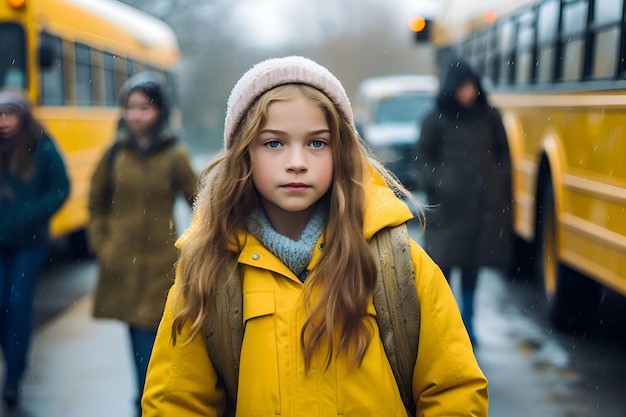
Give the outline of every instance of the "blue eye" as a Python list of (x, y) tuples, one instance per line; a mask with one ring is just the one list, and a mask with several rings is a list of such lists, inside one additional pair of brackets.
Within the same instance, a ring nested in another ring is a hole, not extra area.
[(320, 140), (315, 140), (310, 143), (311, 147), (318, 149), (323, 147), (327, 144), (324, 141)]
[(275, 149), (277, 148), (281, 145), (279, 141), (275, 140), (272, 140), (265, 143), (265, 146), (271, 149)]

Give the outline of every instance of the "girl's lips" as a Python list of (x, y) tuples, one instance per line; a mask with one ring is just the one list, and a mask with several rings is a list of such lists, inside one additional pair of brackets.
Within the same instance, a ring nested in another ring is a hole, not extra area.
[(309, 185), (301, 183), (290, 183), (282, 186), (282, 188), (286, 189), (290, 191), (303, 191), (307, 190), (312, 187), (309, 186)]

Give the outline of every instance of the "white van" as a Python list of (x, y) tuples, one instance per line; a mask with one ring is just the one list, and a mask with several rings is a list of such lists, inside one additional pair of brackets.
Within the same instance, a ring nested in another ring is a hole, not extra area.
[(386, 167), (391, 170), (406, 187), (412, 188), (416, 187), (417, 178), (415, 146), (419, 137), (423, 118), (434, 108), (436, 98), (439, 92), (439, 80), (435, 75), (413, 74), (375, 77), (364, 80), (358, 88), (355, 106), (355, 123), (361, 137)]

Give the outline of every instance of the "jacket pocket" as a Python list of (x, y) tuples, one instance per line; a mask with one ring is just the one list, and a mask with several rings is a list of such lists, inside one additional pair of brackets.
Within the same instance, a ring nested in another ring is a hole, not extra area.
[(266, 316), (273, 315), (275, 311), (274, 291), (271, 289), (266, 290), (261, 290), (247, 291), (243, 294), (244, 304), (244, 310), (243, 314), (244, 326), (249, 320)]
[(243, 298), (243, 316), (245, 329), (241, 355), (237, 407), (237, 416), (270, 417), (281, 413), (278, 370), (278, 359), (276, 325), (275, 315), (276, 311), (274, 289), (261, 290), (244, 291)]

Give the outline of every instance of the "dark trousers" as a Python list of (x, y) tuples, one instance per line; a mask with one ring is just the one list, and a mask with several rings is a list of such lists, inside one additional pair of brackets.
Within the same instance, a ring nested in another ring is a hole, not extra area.
[[(474, 308), (474, 297), (478, 279), (478, 268), (461, 268), (461, 312), (462, 318), (471, 341), (475, 344), (476, 340), (473, 324)], [(443, 271), (444, 274), (447, 280), (450, 281), (451, 273), (451, 268)]]
[(138, 415), (141, 416), (141, 398), (143, 393), (148, 366), (157, 331), (130, 326), (129, 330), (132, 350), (135, 368), (137, 392), (136, 404), (138, 408)]
[(46, 244), (7, 250), (0, 250), (0, 345), (4, 353), (5, 365), (5, 387), (17, 388), (26, 368), (28, 354), (33, 331), (34, 299), (37, 281), (44, 265), (47, 251)]

